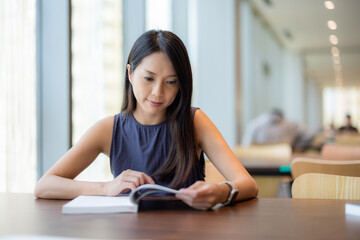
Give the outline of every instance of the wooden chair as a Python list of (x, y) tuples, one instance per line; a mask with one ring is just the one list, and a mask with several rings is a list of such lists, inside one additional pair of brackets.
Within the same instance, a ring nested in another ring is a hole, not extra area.
[(333, 160), (360, 160), (360, 146), (350, 145), (329, 144), (325, 144), (322, 148), (321, 153), (321, 157), (322, 159)]
[(346, 176), (360, 177), (360, 160), (327, 160), (321, 159), (299, 158), (295, 158), (291, 163), (291, 174), (294, 180), (298, 178), (301, 175), (307, 173), (319, 173), (332, 174)]
[(337, 134), (335, 140), (336, 144), (347, 145), (360, 145), (360, 134)]
[(318, 199), (337, 199), (356, 200), (360, 200), (360, 177), (355, 177), (335, 175), (316, 173), (308, 173), (300, 176), (296, 178), (292, 186), (292, 197), (295, 198)]

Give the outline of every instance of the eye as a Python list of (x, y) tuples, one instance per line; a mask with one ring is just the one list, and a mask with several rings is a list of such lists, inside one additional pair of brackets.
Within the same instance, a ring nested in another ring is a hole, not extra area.
[(150, 77), (144, 77), (144, 79), (148, 81), (152, 81), (154, 79)]
[(177, 80), (170, 80), (166, 82), (169, 83), (171, 85), (173, 85), (177, 83)]

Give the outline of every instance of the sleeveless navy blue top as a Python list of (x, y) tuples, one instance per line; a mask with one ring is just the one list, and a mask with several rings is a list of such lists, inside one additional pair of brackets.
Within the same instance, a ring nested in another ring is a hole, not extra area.
[[(121, 174), (124, 171), (128, 169), (143, 172), (150, 176), (158, 184), (165, 186), (169, 186), (171, 182), (162, 182), (152, 175), (153, 173), (162, 166), (167, 157), (171, 143), (171, 136), (169, 126), (167, 121), (165, 121), (155, 125), (143, 125), (137, 122), (132, 115), (128, 116), (123, 112), (114, 116), (114, 121), (113, 132), (110, 155), (110, 160), (111, 170), (114, 178)], [(197, 156), (196, 158), (194, 166), (188, 178), (180, 188), (185, 188), (200, 180), (204, 180), (204, 157), (202, 152), (199, 160)], [(192, 117), (195, 114), (196, 108), (192, 108)]]

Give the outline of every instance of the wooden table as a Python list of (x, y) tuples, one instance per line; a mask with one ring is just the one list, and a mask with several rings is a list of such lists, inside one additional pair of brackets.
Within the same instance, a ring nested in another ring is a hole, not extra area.
[(84, 238), (111, 239), (328, 239), (359, 239), (360, 233), (360, 217), (345, 215), (345, 201), (335, 200), (305, 200), (260, 198), (238, 203), (234, 206), (211, 211), (199, 211), (187, 208), (177, 202), (167, 204), (163, 201), (159, 201), (145, 204), (141, 211), (137, 213), (126, 213), (90, 215), (65, 215), (61, 214), (61, 207), (68, 201), (58, 200), (46, 200), (36, 199), (30, 194), (20, 194), (0, 193), (0, 236), (12, 234), (29, 234)]

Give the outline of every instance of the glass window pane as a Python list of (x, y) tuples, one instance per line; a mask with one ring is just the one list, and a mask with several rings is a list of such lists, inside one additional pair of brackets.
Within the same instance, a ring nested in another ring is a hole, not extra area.
[(13, 0), (11, 1), (0, 1), (0, 136), (0, 192), (32, 192), (36, 182), (36, 161), (37, 157), (36, 114), (36, 0)]
[(172, 1), (170, 0), (146, 0), (146, 30), (156, 29), (167, 30), (171, 31), (172, 29), (171, 12), (172, 5)]
[(323, 114), (324, 126), (330, 126), (330, 124), (334, 124), (335, 128), (338, 128), (344, 125), (346, 113), (351, 115), (353, 125), (359, 129), (360, 127), (360, 109), (358, 108), (360, 101), (360, 88), (354, 87), (326, 87), (323, 91)]
[[(72, 0), (71, 4), (72, 10), (71, 25), (72, 37), (71, 41), (72, 45), (72, 134), (73, 143), (76, 143), (89, 127), (95, 124), (95, 122), (105, 117), (119, 113), (122, 99), (122, 83), (123, 79), (122, 68), (123, 64), (122, 59), (123, 54), (122, 43), (122, 1), (116, 0)], [(91, 164), (92, 165), (77, 177), (78, 180), (105, 181), (112, 178), (109, 168), (109, 158), (101, 153), (98, 158)]]

